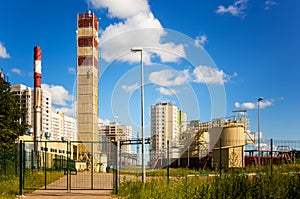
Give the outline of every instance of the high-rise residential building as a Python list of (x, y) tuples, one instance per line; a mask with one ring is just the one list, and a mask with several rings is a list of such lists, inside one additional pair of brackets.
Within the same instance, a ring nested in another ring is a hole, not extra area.
[(151, 106), (151, 147), (150, 145), (151, 161), (160, 158), (166, 158), (167, 150), (167, 141), (169, 141), (170, 151), (170, 158), (178, 158), (179, 156), (178, 147), (180, 134), (182, 129), (186, 128), (186, 124), (187, 118), (186, 114), (183, 112), (176, 106), (171, 103), (159, 103)]
[(77, 19), (77, 113), (78, 139), (81, 141), (97, 141), (98, 129), (98, 42), (99, 44), (98, 35), (98, 20), (95, 14), (90, 11), (86, 13), (82, 14), (78, 14)]
[(50, 140), (60, 140), (64, 141), (66, 140), (77, 141), (77, 134), (76, 121), (74, 118), (67, 116), (62, 113), (56, 112), (57, 113), (52, 113), (52, 132), (50, 138)]
[(52, 94), (47, 91), (43, 89), (42, 90), (42, 125), (42, 132), (44, 132), (44, 135), (42, 135), (48, 137), (50, 132), (51, 134), (52, 129)]
[(21, 106), (27, 110), (27, 113), (25, 117), (24, 119), (23, 117), (21, 122), (27, 124), (33, 128), (33, 89), (21, 84), (16, 84), (11, 86), (11, 92), (20, 96), (21, 98)]
[[(77, 141), (77, 134), (76, 121), (74, 118), (66, 116), (61, 113), (52, 113), (52, 95), (47, 90), (41, 89), (42, 96), (41, 105), (42, 103), (41, 112), (42, 110), (41, 119), (41, 132), (38, 133), (38, 138), (41, 139), (57, 140), (68, 139), (72, 141)], [(16, 93), (14, 94), (20, 95), (21, 99), (21, 106), (27, 110), (27, 113), (25, 117), (21, 119), (23, 123), (25, 123), (29, 125), (31, 129), (33, 128), (34, 118), (34, 89), (21, 84), (16, 84), (11, 86), (11, 92)], [(28, 134), (33, 133), (29, 129)]]
[[(32, 129), (33, 128), (34, 120), (34, 89), (31, 88), (21, 84), (16, 84), (11, 86), (11, 92), (12, 92), (21, 96), (21, 106), (27, 110), (27, 115), (22, 119), (24, 123), (30, 125)], [(51, 95), (52, 94), (47, 91), (42, 89), (42, 98), (41, 102), (42, 106), (41, 123), (41, 132), (38, 132), (38, 137), (42, 137), (47, 136), (47, 134), (51, 133), (52, 120), (51, 119), (52, 103), (52, 99)]]

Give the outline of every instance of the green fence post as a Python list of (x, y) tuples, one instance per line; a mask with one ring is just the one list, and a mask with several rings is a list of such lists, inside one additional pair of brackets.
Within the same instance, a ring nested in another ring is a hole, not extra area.
[(22, 168), (22, 177), (23, 175), (22, 180), (22, 187), (24, 187), (25, 183), (24, 179), (25, 180), (26, 173), (25, 175), (26, 160), (26, 155), (25, 140), (24, 143), (20, 144), (22, 145), (22, 151), (20, 151), (20, 154), (22, 154), (22, 162), (21, 160)]
[(222, 174), (222, 141), (220, 137), (220, 157), (219, 170), (220, 178)]
[(20, 167), (19, 182), (19, 196), (22, 196), (22, 192), (23, 184), (22, 185), (23, 181), (23, 177), (22, 173), (23, 171), (23, 167), (22, 169), (23, 164), (22, 151), (23, 151), (22, 146), (22, 140), (20, 140), (19, 147), (19, 156), (20, 154), (19, 161)]
[(35, 155), (34, 154), (34, 150), (31, 150), (31, 170), (33, 174), (34, 168), (34, 161)]
[(91, 157), (90, 156), (91, 162), (91, 188), (93, 191), (93, 186), (94, 188), (93, 183), (94, 167), (94, 142), (92, 142)]
[(69, 146), (69, 141), (67, 141), (67, 148), (66, 155), (67, 159), (66, 157), (67, 165), (67, 169), (66, 167), (67, 173), (67, 192), (70, 192), (70, 181), (71, 181), (69, 177), (70, 177), (69, 174), (69, 160), (68, 156)]
[(271, 177), (272, 175), (273, 165), (272, 167), (273, 163), (273, 139), (270, 140), (270, 144), (271, 150), (270, 148), (271, 154), (270, 162), (271, 161), (270, 163), (271, 171)]
[(44, 177), (45, 189), (47, 189), (47, 141), (45, 141), (45, 145), (44, 160)]
[(116, 168), (115, 183), (115, 189), (117, 195), (118, 193), (118, 188), (119, 184), (118, 180), (119, 176), (119, 141), (114, 142), (116, 143)]
[(167, 181), (169, 185), (170, 171), (170, 166), (169, 163), (170, 165), (169, 156), (169, 140), (167, 140)]
[(5, 182), (6, 182), (7, 174), (6, 160), (6, 151), (4, 148), (3, 153), (3, 161), (4, 175)]
[(15, 154), (15, 159), (14, 157), (15, 163), (15, 176), (17, 176), (17, 169), (18, 165), (17, 162), (18, 164), (17, 153), (17, 148), (18, 148), (16, 145), (14, 156)]

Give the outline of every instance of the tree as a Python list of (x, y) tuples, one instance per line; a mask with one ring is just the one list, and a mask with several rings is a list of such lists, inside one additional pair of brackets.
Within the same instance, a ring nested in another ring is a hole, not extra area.
[(15, 145), (15, 140), (26, 132), (28, 125), (21, 122), (23, 117), (24, 118), (26, 114), (26, 110), (21, 107), (21, 99), (19, 95), (14, 94), (10, 91), (11, 87), (10, 83), (3, 78), (0, 77), (0, 151), (5, 150), (13, 148)]

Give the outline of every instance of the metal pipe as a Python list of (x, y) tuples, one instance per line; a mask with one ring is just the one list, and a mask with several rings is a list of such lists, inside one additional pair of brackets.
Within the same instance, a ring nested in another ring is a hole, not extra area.
[(141, 124), (142, 148), (142, 182), (145, 183), (146, 183), (145, 163), (145, 144), (144, 127), (144, 74), (143, 57), (143, 49), (141, 48), (132, 48), (131, 51), (134, 52), (140, 52), (141, 58), (140, 57), (141, 67)]

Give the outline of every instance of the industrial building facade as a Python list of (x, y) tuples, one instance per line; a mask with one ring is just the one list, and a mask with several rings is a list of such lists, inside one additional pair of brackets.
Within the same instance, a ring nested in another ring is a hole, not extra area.
[(88, 11), (87, 13), (82, 14), (78, 14), (77, 19), (77, 119), (78, 123), (77, 123), (79, 135), (78, 138), (81, 141), (97, 141), (98, 127), (98, 41), (98, 19), (92, 12)]
[(150, 145), (151, 160), (159, 158), (166, 158), (167, 150), (167, 141), (169, 141), (171, 158), (179, 158), (179, 138), (182, 128), (185, 128), (186, 124), (187, 118), (186, 114), (179, 109), (179, 108), (171, 103), (158, 103), (155, 105), (151, 105), (151, 147)]

